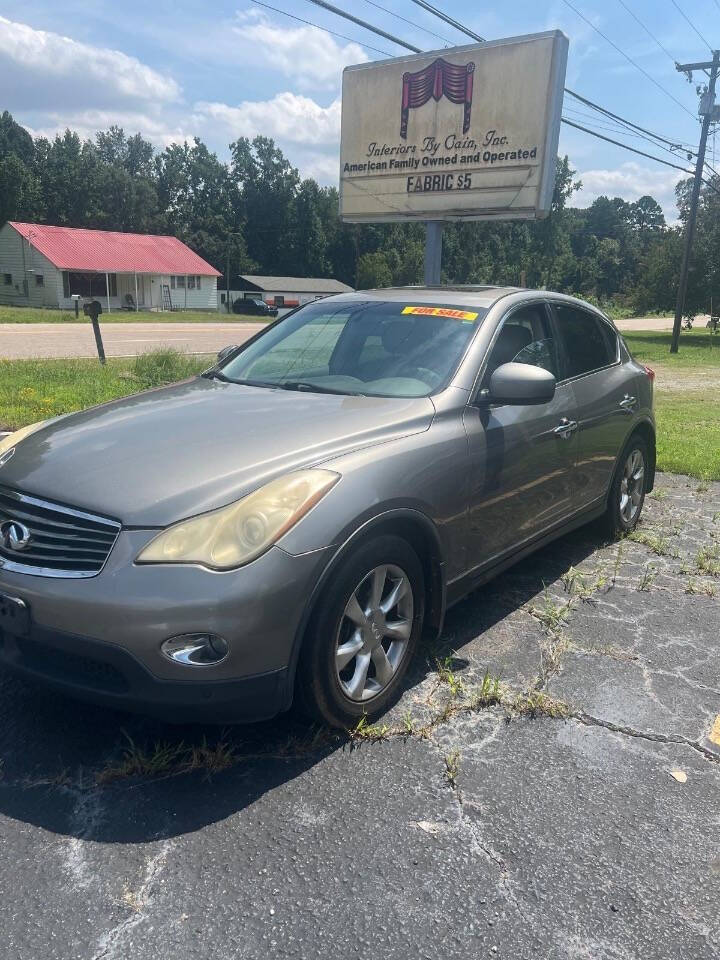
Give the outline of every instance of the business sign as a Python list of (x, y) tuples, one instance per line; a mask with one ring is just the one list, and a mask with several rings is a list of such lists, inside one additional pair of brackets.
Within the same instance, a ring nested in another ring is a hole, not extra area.
[(545, 217), (552, 199), (568, 45), (568, 39), (559, 30), (347, 67), (343, 74), (340, 188), (340, 215), (349, 222), (390, 221), (412, 219), (507, 219)]

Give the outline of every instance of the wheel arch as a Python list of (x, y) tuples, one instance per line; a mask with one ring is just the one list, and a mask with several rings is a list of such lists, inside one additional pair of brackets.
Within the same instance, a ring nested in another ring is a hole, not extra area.
[(287, 677), (286, 708), (290, 707), (294, 691), (297, 666), (301, 649), (314, 613), (321, 598), (323, 589), (334, 572), (354, 550), (367, 541), (379, 536), (391, 534), (404, 538), (416, 552), (421, 563), (425, 580), (426, 610), (423, 637), (433, 639), (441, 632), (446, 606), (446, 585), (445, 566), (439, 534), (432, 520), (422, 512), (408, 508), (396, 508), (372, 517), (353, 531), (335, 551), (323, 570), (310, 595), (294, 637)]

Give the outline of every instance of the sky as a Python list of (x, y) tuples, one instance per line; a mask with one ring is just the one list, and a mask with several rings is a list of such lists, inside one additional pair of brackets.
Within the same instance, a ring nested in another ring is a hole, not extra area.
[[(340, 80), (343, 66), (402, 54), (404, 49), (305, 0), (273, 0), (272, 6), (318, 25), (309, 26), (250, 0), (216, 0), (212, 4), (173, 0), (122, 0), (0, 0), (0, 105), (36, 135), (51, 136), (69, 126), (87, 138), (115, 123), (129, 134), (139, 132), (159, 147), (197, 135), (225, 160), (230, 142), (241, 135), (271, 135), (302, 174), (326, 184), (337, 184), (340, 116)], [(707, 43), (720, 48), (720, 0), (527, 0), (490, 4), (435, 0), (436, 5), (487, 40), (558, 28), (570, 38), (567, 87), (671, 141), (698, 146), (699, 134), (696, 88), (675, 70), (673, 59), (686, 63), (710, 58)], [(661, 203), (669, 221), (677, 220), (673, 188), (683, 174), (562, 125), (559, 153), (567, 154), (583, 185), (572, 203), (585, 207), (601, 194), (632, 200), (649, 193)], [(408, 0), (335, 0), (336, 5), (416, 46), (431, 50), (472, 41)], [(565, 96), (566, 116), (615, 138), (615, 132), (587, 108)], [(637, 136), (625, 142), (676, 163), (689, 166), (686, 155), (671, 156)], [(603, 38), (598, 30), (620, 48), (635, 65)], [(652, 39), (637, 20), (655, 34)], [(711, 135), (709, 160), (714, 159)]]

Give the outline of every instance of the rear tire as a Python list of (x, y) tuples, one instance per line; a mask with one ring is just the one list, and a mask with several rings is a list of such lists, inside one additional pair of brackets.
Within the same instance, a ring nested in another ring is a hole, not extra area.
[(649, 457), (647, 444), (641, 435), (636, 433), (632, 435), (626, 444), (620, 457), (612, 482), (605, 519), (606, 531), (613, 540), (634, 530), (639, 520), (644, 502), (648, 476)]
[(371, 718), (383, 712), (397, 695), (421, 634), (425, 609), (425, 588), (422, 565), (413, 549), (400, 536), (384, 535), (363, 544), (344, 560), (323, 589), (323, 595), (312, 617), (300, 654), (295, 691), (301, 708), (312, 716), (332, 726), (346, 728), (354, 725), (364, 716)]

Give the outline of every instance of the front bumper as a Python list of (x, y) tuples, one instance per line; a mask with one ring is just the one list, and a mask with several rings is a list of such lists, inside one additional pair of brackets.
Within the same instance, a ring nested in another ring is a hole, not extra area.
[[(30, 635), (24, 639), (0, 633), (0, 664), (81, 698), (156, 715), (168, 720), (209, 719), (223, 721), (266, 718), (290, 706), (292, 692), (289, 665), (310, 594), (327, 561), (328, 549), (293, 557), (276, 546), (252, 563), (236, 571), (217, 573), (192, 565), (134, 565), (134, 559), (156, 531), (122, 531), (103, 571), (94, 578), (77, 580), (28, 576), (0, 569), (0, 592), (23, 599), (32, 613)], [(161, 645), (168, 637), (195, 632), (210, 632), (225, 637), (231, 649), (223, 662), (207, 666), (188, 666), (173, 662), (161, 653)]]

